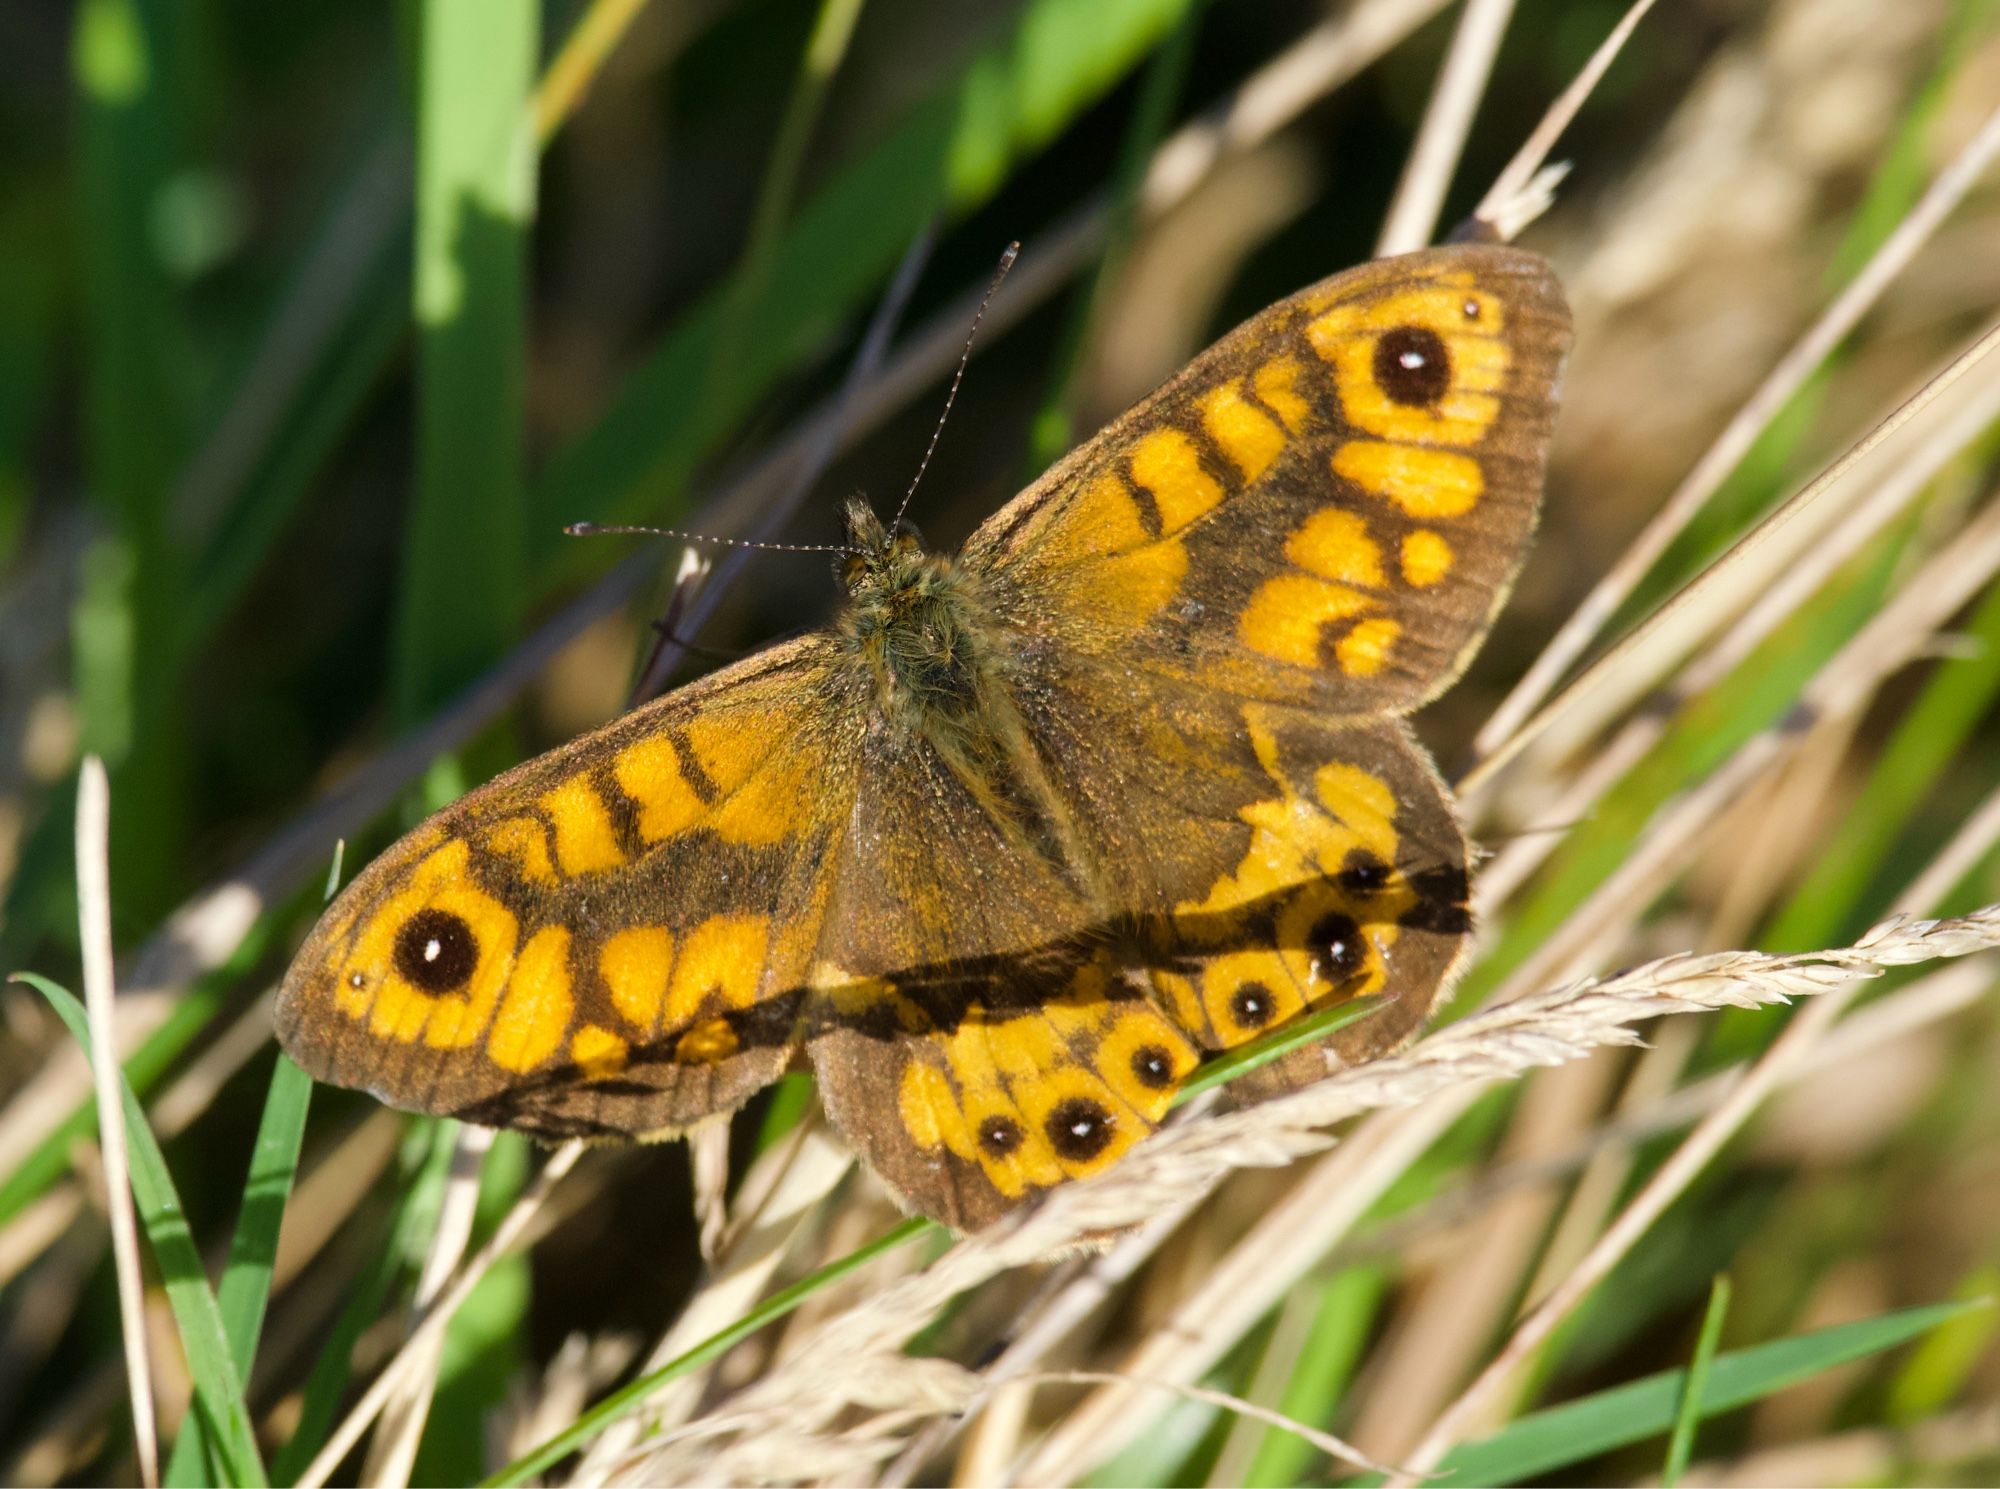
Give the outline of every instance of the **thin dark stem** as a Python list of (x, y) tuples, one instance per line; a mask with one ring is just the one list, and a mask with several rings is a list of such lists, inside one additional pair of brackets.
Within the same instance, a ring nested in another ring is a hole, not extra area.
[[(824, 475), (840, 447), (859, 390), (871, 382), (886, 359), (889, 344), (935, 243), (937, 226), (933, 220), (915, 236), (876, 309), (837, 396), (834, 414), (801, 459), (795, 475), (765, 510), (753, 534), (776, 532), (789, 520)], [(634, 704), (655, 696), (690, 648), (681, 637), (696, 635), (713, 614), (726, 591), (747, 566), (749, 550), (733, 545), (706, 582), (685, 599), (684, 612), (672, 630), (662, 632), (633, 689)]]

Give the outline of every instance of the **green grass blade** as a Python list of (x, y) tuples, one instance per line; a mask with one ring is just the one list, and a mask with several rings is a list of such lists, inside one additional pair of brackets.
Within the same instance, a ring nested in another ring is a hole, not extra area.
[(418, 9), (416, 222), (412, 297), (417, 329), (417, 478), (407, 525), (398, 609), (395, 696), (400, 719), (411, 723), (477, 675), (511, 640), (525, 599), (523, 483), (524, 343), (528, 232), (533, 216), (537, 154), (530, 98), (535, 79), (540, 25), (539, 0), (423, 0)]
[(398, 1282), (413, 1271), (436, 1224), (454, 1145), (451, 1125), (434, 1118), (413, 1121), (399, 1156), (398, 1203), (389, 1224), (389, 1237), (353, 1289), (353, 1296), (331, 1332), (308, 1379), (296, 1428), (273, 1462), (273, 1482), (280, 1485), (292, 1485), (324, 1443), (349, 1380), (353, 1350), (363, 1331), (382, 1318)]
[(1074, 384), (1090, 342), (1090, 332), (1129, 252), (1137, 218), (1138, 200), (1147, 169), (1183, 92), (1201, 19), (1200, 8), (1189, 8), (1157, 51), (1148, 67), (1122, 145), (1117, 169), (1110, 185), (1111, 217), (1094, 273), (1076, 295), (1053, 356), (1048, 391), (1032, 425), (1025, 481), (1031, 481), (1076, 443)]
[(1046, 143), (1149, 51), (1191, 5), (1193, 0), (1028, 0), (1008, 34), (982, 52), (939, 93), (915, 109), (890, 137), (851, 164), (800, 209), (775, 249), (737, 359), (727, 404), (703, 397), (703, 379), (714, 364), (731, 288), (722, 286), (671, 330), (595, 427), (554, 454), (532, 493), (530, 540), (537, 573), (581, 561), (556, 547), (561, 524), (580, 519), (608, 521), (671, 518), (686, 480), (718, 435), (744, 416), (784, 371), (818, 348), (886, 280), (921, 227), (939, 214), (958, 215), (992, 196), (1021, 157)]
[[(735, 275), (725, 290), (721, 313), (721, 331), (714, 343), (714, 359), (703, 394), (712, 408), (736, 406), (737, 363), (774, 262), (783, 227), (790, 216), (806, 151), (839, 65), (846, 54), (864, 0), (819, 0), (818, 13), (782, 116), (751, 215), (748, 238)], [(705, 414), (702, 423), (712, 426), (717, 421)]]
[[(1944, 1411), (1969, 1388), (1977, 1389), (1976, 1380), (2000, 1331), (2000, 1308), (1979, 1307), (1940, 1326), (1912, 1350), (1909, 1358), (1890, 1383), (1884, 1405), (1884, 1419), (1894, 1426), (1911, 1426)], [(2000, 1292), (2000, 1265), (1989, 1263), (1977, 1267), (1955, 1290), (1956, 1296), (1971, 1303), (1990, 1304)]]
[[(135, 1200), (174, 1315), (195, 1392), (194, 1410), (206, 1416), (206, 1429), (228, 1484), (260, 1487), (267, 1482), (244, 1399), (242, 1384), (216, 1297), (212, 1292), (164, 1158), (129, 1083), (122, 1080)], [(66, 989), (34, 973), (16, 973), (17, 979), (39, 990), (87, 1053), (91, 1045), (84, 1007)]]
[(943, 1231), (935, 1222), (912, 1216), (882, 1236), (780, 1290), (737, 1321), (667, 1363), (618, 1390), (581, 1415), (575, 1423), (482, 1482), (482, 1489), (524, 1483), (590, 1441), (598, 1432), (637, 1409), (653, 1392), (717, 1357), (768, 1324), (790, 1313), (827, 1285), (877, 1257), (919, 1238)]
[[(205, 1029), (224, 1003), (221, 979), (205, 979), (172, 1011), (167, 1020), (125, 1062), (127, 1080), (139, 1091), (150, 1091), (159, 1081), (170, 1064)], [(13, 1218), (70, 1169), (72, 1144), (80, 1138), (88, 1138), (94, 1120), (92, 1107), (87, 1101), (73, 1110), (0, 1184), (0, 1225)]]
[[(1458, 1483), (1503, 1485), (1546, 1476), (1559, 1469), (1670, 1430), (1687, 1388), (1687, 1370), (1664, 1372), (1521, 1418), (1492, 1437), (1455, 1449), (1440, 1467)], [(1704, 1418), (1747, 1405), (1840, 1365), (1902, 1345), (1981, 1304), (1961, 1302), (1920, 1306), (1790, 1337), (1715, 1357), (1702, 1405)]]
[(1709, 1381), (1730, 1299), (1730, 1284), (1727, 1275), (1719, 1274), (1713, 1280), (1709, 1298), (1673, 1425), (1662, 1482), (1666, 1489), (1673, 1489), (1690, 1462), (1696, 1430), (1703, 1419)]
[[(1277, 1405), (1291, 1419), (1308, 1423), (1329, 1423), (1360, 1362), (1387, 1289), (1388, 1274), (1380, 1267), (1348, 1267), (1327, 1281), (1307, 1284), (1317, 1291), (1312, 1322)], [(1280, 1489), (1304, 1481), (1320, 1450), (1291, 1432), (1268, 1426), (1244, 1475), (1244, 1489)]]
[[(239, 1219), (216, 1298), (239, 1379), (248, 1381), (267, 1302), (284, 1209), (296, 1175), (312, 1086), (311, 1078), (281, 1053), (277, 1058), (253, 1150)], [(213, 1452), (203, 1418), (191, 1416), (176, 1442), (162, 1481), (169, 1486), (195, 1486), (212, 1478)]]
[[(378, 230), (380, 241), (368, 244), (366, 262), (327, 270), (309, 262), (272, 320), (286, 323), (329, 312), (314, 300), (340, 296), (345, 314), (297, 357), (311, 357), (284, 406), (268, 415), (268, 429), (247, 437), (232, 469), (203, 469), (199, 486), (191, 476), (182, 481), (192, 503), (221, 509), (212, 519), (190, 515), (188, 526), (201, 526), (202, 546), (187, 583), (183, 612), (176, 616), (175, 657), (190, 660), (238, 604), (298, 507), (361, 414), (368, 395), (379, 386), (409, 326), (409, 225), (402, 213)], [(327, 237), (354, 230), (347, 197), (334, 205), (321, 232)], [(370, 161), (349, 196), (364, 197), (387, 190), (373, 175), (391, 170)], [(270, 375), (254, 360), (244, 378)], [(270, 338), (280, 341), (290, 326), (273, 326)], [(261, 407), (261, 399), (240, 392), (241, 400)]]
[(69, 66), (74, 84), (83, 389), (83, 450), (87, 487), (109, 528), (91, 544), (73, 627), (72, 651), (83, 750), (100, 754), (112, 770), (114, 798), (123, 804), (112, 822), (112, 858), (120, 865), (120, 914), (141, 918), (168, 905), (176, 888), (175, 857), (186, 802), (179, 713), (186, 703), (161, 655), (178, 591), (175, 557), (164, 542), (165, 512), (172, 476), (188, 446), (190, 391), (199, 385), (199, 356), (159, 238), (155, 211), (169, 182), (189, 164), (185, 124), (188, 16), (178, 7), (140, 4), (138, 0), (88, 0), (76, 8)]
[(1774, 951), (1799, 950), (1830, 944), (1845, 933), (1862, 929), (1864, 899), (1926, 795), (1962, 756), (1964, 746), (2000, 692), (2000, 585), (1988, 592), (1961, 631), (1968, 644), (1963, 650), (1940, 660), (1916, 701), (1902, 715), (1865, 781), (1843, 812), (1838, 835), (1814, 859), (1804, 878), (1758, 943)]
[(296, 1177), (313, 1082), (305, 1072), (281, 1053), (276, 1060), (245, 1186), (243, 1209), (217, 1294), (232, 1352), (242, 1375), (247, 1378), (265, 1312), (284, 1208)]
[(1297, 1049), (1313, 1044), (1379, 1011), (1387, 1000), (1367, 995), (1312, 1014), (1241, 1045), (1204, 1064), (1194, 1072), (1175, 1095), (1174, 1104), (1178, 1105), (1198, 1095), (1226, 1084), (1275, 1061)]

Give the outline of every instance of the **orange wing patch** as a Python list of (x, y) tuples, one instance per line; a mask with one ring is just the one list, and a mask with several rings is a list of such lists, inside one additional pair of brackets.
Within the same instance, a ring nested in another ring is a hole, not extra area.
[(586, 1081), (604, 1080), (622, 1073), (629, 1063), (629, 1042), (614, 1032), (593, 1024), (586, 1024), (572, 1037), (569, 1057)]
[(553, 884), (558, 877), (549, 849), (547, 829), (539, 818), (524, 815), (506, 818), (487, 831), (484, 842), (487, 849), (503, 858), (510, 859), (530, 883)]
[(1346, 442), (1333, 454), (1333, 471), (1373, 495), (1392, 501), (1413, 518), (1428, 520), (1465, 516), (1477, 505), (1485, 490), (1484, 474), (1477, 460), (1464, 454), (1364, 440)]
[(1278, 414), (1288, 431), (1295, 435), (1304, 432), (1310, 417), (1310, 403), (1296, 388), (1303, 369), (1298, 361), (1289, 357), (1279, 357), (1261, 365), (1252, 376), (1252, 387), (1258, 401)]
[(1222, 486), (1203, 469), (1195, 442), (1181, 430), (1169, 428), (1157, 431), (1142, 438), (1129, 457), (1133, 480), (1151, 496), (1160, 535), (1168, 539), (1214, 508), (1224, 497)]
[(677, 836), (700, 822), (708, 806), (683, 774), (674, 742), (664, 733), (645, 735), (619, 752), (613, 762), (613, 774), (621, 790), (639, 806), (638, 831), (645, 843), (657, 843)]
[(910, 1055), (897, 1087), (897, 1114), (906, 1134), (918, 1147), (975, 1164), (998, 1193), (1011, 1201), (1032, 1190), (1103, 1171), (1157, 1124), (1198, 1057), (1194, 1046), (1167, 1020), (1145, 1004), (1107, 1002), (1086, 968), (1070, 991), (1034, 1013), (998, 1014), (974, 1001), (951, 1032), (921, 1036), (904, 1046)]
[(1438, 532), (1428, 529), (1417, 529), (1405, 535), (1400, 546), (1399, 560), (1401, 573), (1405, 582), (1415, 588), (1429, 588), (1439, 583), (1449, 576), (1456, 557), (1452, 544)]
[(336, 1009), (352, 1020), (365, 1023), (372, 1036), (408, 1045), (421, 1039), (433, 1049), (464, 1049), (478, 1040), (497, 1007), (513, 965), (519, 932), (516, 917), (502, 904), (478, 888), (466, 874), (469, 846), (456, 838), (433, 849), (416, 864), (403, 888), (373, 910), (350, 946), (335, 938), (328, 968), (334, 983)]
[[(1119, 475), (1105, 472), (1090, 480), (1077, 494), (1064, 522), (1051, 529), (1047, 544), (1057, 563), (1089, 579), (1077, 589), (1078, 601), (1116, 620), (1121, 628), (1137, 625), (1165, 608), (1177, 592), (1189, 566), (1185, 547), (1174, 541), (1156, 541), (1143, 522), (1141, 507), (1132, 487)], [(1178, 488), (1176, 496), (1198, 501), (1200, 493)], [(1165, 468), (1171, 461), (1162, 454), (1155, 458)]]
[(1355, 428), (1392, 442), (1465, 447), (1477, 444), (1496, 420), (1511, 360), (1501, 299), (1477, 289), (1473, 273), (1438, 274), (1431, 282), (1372, 300), (1335, 304), (1310, 322), (1305, 331), (1315, 351), (1335, 369), (1342, 412)]
[(799, 709), (795, 706), (750, 713), (740, 709), (725, 716), (695, 715), (684, 728), (693, 763), (713, 787), (709, 799), (714, 803), (705, 822), (725, 842), (749, 845), (772, 845), (797, 834), (803, 826), (799, 807), (818, 786), (801, 753), (790, 747), (799, 724)]
[(1377, 604), (1373, 598), (1351, 587), (1304, 576), (1284, 574), (1265, 582), (1256, 590), (1238, 619), (1238, 631), (1246, 645), (1263, 655), (1304, 667), (1320, 665), (1322, 629), (1331, 624), (1365, 615)]
[(553, 826), (556, 862), (564, 877), (573, 877), (623, 867), (627, 861), (604, 799), (588, 772), (579, 772), (542, 795), (538, 803)]
[(605, 941), (598, 953), (598, 970), (614, 1006), (625, 1023), (643, 1035), (657, 1034), (665, 1004), (667, 983), (673, 964), (674, 937), (667, 928), (656, 926), (643, 926), (621, 929)]
[(560, 926), (549, 926), (537, 931), (520, 953), (486, 1042), (487, 1057), (502, 1069), (523, 1075), (545, 1063), (563, 1046), (576, 1005), (569, 967), (570, 931)]
[(1394, 869), (1400, 840), (1394, 826), (1398, 802), (1389, 783), (1356, 765), (1333, 761), (1316, 769), (1309, 793), (1295, 790), (1282, 773), (1274, 727), (1255, 704), (1243, 709), (1253, 748), (1279, 794), (1247, 804), (1239, 814), (1253, 832), (1240, 862), (1216, 880), (1204, 898), (1177, 906), (1177, 918), (1217, 917), (1227, 926), (1232, 913), (1263, 905), (1276, 905), (1274, 945), (1217, 952), (1192, 973), (1156, 969), (1152, 979), (1183, 1027), (1207, 1033), (1217, 1047), (1229, 1048), (1311, 1008), (1379, 991), (1388, 980), (1387, 960), (1399, 934), (1399, 918), (1417, 904), (1417, 895)]
[(746, 1008), (756, 1001), (767, 959), (770, 925), (767, 917), (744, 915), (718, 915), (696, 925), (684, 934), (666, 997), (666, 1026), (674, 1029), (693, 1020), (714, 998), (730, 1009)]
[(1255, 481), (1266, 471), (1287, 443), (1285, 430), (1273, 419), (1244, 397), (1240, 380), (1221, 385), (1201, 401), (1202, 426), (1221, 451), (1236, 466), (1245, 482)]

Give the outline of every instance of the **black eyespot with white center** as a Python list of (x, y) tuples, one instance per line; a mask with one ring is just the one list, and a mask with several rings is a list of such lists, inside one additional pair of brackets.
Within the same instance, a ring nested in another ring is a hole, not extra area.
[(981, 1146), (989, 1154), (997, 1158), (1007, 1157), (1020, 1147), (1024, 1135), (1020, 1125), (1010, 1118), (1002, 1116), (989, 1116), (980, 1123), (978, 1135)]
[(1364, 848), (1357, 847), (1349, 851), (1337, 876), (1339, 887), (1350, 896), (1365, 897), (1379, 892), (1387, 886), (1393, 873), (1390, 866), (1374, 853)]
[(1141, 1085), (1153, 1090), (1162, 1090), (1172, 1085), (1175, 1075), (1174, 1062), (1170, 1051), (1160, 1044), (1146, 1044), (1133, 1051), (1130, 1064), (1134, 1077)]
[(1101, 1155), (1110, 1144), (1115, 1131), (1115, 1119), (1107, 1109), (1096, 1101), (1083, 1097), (1071, 1097), (1062, 1101), (1049, 1113), (1044, 1125), (1049, 1141), (1060, 1157), (1075, 1162), (1087, 1161)]
[(1374, 379), (1387, 397), (1401, 405), (1425, 408), (1439, 401), (1451, 384), (1450, 352), (1441, 338), (1427, 327), (1403, 326), (1384, 332), (1377, 343), (1373, 361)]
[(1350, 915), (1334, 912), (1321, 917), (1314, 925), (1308, 936), (1309, 954), (1320, 959), (1323, 967), (1336, 980), (1343, 980), (1360, 975), (1367, 966), (1367, 952), (1360, 928)]
[(1239, 1028), (1247, 1030), (1261, 1029), (1271, 1022), (1276, 1015), (1277, 1001), (1271, 990), (1263, 982), (1251, 981), (1241, 985), (1232, 996), (1230, 1002), (1231, 1018)]
[(436, 995), (454, 991), (468, 982), (478, 964), (478, 945), (470, 927), (462, 917), (448, 911), (428, 907), (411, 916), (397, 933), (393, 954), (396, 971), (407, 981), (425, 993)]

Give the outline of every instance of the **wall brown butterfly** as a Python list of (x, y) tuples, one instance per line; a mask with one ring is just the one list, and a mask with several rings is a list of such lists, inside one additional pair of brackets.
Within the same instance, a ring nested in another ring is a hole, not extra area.
[(1515, 249), (1467, 243), (1361, 266), (1265, 309), (1048, 472), (946, 558), (850, 504), (845, 604), (835, 625), (722, 670), (494, 780), (410, 832), (341, 893), (298, 954), (279, 995), (279, 1037), (309, 1073), (400, 1106), (553, 1137), (668, 1134), (737, 1107), (802, 1055), (812, 1063), (828, 1115), (906, 1206), (965, 1230), (980, 1227), (1037, 1191), (1105, 1169), (1152, 1128), (1198, 1061), (1302, 1015), (1365, 994), (1386, 1000), (1372, 1017), (1236, 1082), (1239, 1095), (1290, 1090), (1409, 1039), (1450, 980), (1469, 939), (1468, 848), (1446, 789), (1403, 717), (1449, 685), (1488, 631), (1533, 531), (1569, 326), (1560, 290), (1543, 260)]

